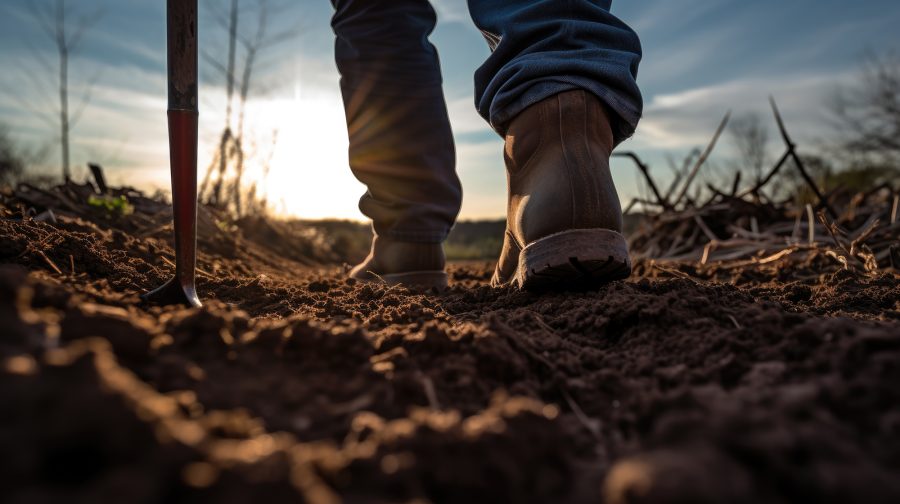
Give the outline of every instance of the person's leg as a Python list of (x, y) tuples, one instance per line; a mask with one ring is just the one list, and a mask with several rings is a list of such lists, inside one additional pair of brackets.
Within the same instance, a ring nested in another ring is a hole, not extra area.
[(468, 0), (472, 17), (492, 48), (492, 54), (475, 75), (477, 110), (506, 139), (505, 156), (509, 180), (506, 236), (492, 285), (514, 284), (524, 288), (588, 286), (629, 275), (631, 265), (622, 231), (622, 211), (609, 169), (609, 158), (614, 145), (633, 133), (641, 112), (641, 97), (635, 81), (641, 50), (637, 35), (609, 12), (610, 0)]
[(453, 224), (461, 203), (461, 187), (455, 171), (455, 150), (441, 84), (441, 76), (437, 52), (427, 38), (435, 26), (435, 13), (427, 0), (332, 0), (335, 10), (332, 26), (336, 35), (335, 56), (341, 80), (350, 144), (350, 165), (355, 176), (369, 188), (360, 201), (360, 210), (373, 220), (375, 231), (379, 236), (411, 242), (438, 243), (444, 240)]
[(336, 35), (335, 56), (341, 80), (350, 144), (350, 166), (355, 176), (369, 188), (360, 201), (360, 210), (372, 220), (376, 235), (371, 256), (351, 273), (358, 278), (393, 278), (402, 283), (405, 278), (389, 276), (406, 272), (443, 270), (443, 256), (440, 245), (453, 225), (461, 204), (461, 186), (455, 171), (455, 150), (442, 88), (438, 54), (428, 39), (436, 21), (435, 13), (427, 0), (332, 0), (335, 10), (332, 26)]

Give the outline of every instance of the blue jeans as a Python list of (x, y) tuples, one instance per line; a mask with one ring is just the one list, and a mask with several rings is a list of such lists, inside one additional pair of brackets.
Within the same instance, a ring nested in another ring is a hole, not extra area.
[[(331, 0), (336, 10), (331, 24), (336, 35), (335, 56), (341, 80), (350, 144), (350, 166), (355, 176), (369, 188), (360, 201), (360, 210), (372, 220), (377, 235), (403, 241), (438, 242), (444, 241), (458, 214), (463, 193), (455, 169), (455, 150), (444, 97), (437, 51), (427, 38), (436, 24), (435, 12), (427, 0)], [(611, 0), (468, 0), (469, 12), (493, 52), (475, 74), (475, 103), (478, 111), (502, 137), (510, 121), (525, 108), (541, 100), (567, 90), (584, 89), (597, 95), (610, 108), (617, 143), (633, 134), (641, 114), (642, 99), (635, 80), (642, 51), (636, 33), (610, 13)]]

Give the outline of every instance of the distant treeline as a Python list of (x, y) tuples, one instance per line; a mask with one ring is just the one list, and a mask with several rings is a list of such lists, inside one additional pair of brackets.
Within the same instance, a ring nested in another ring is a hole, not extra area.
[[(445, 250), (448, 260), (456, 261), (467, 260), (496, 260), (501, 250), (505, 227), (505, 219), (490, 219), (486, 220), (463, 220), (456, 223), (445, 243)], [(334, 250), (350, 264), (360, 260), (367, 255), (371, 241), (371, 225), (354, 221), (326, 219), (326, 220), (305, 221), (304, 224), (322, 231), (323, 235), (328, 236)], [(635, 229), (643, 217), (641, 214), (627, 214), (625, 218), (625, 230), (626, 234)]]

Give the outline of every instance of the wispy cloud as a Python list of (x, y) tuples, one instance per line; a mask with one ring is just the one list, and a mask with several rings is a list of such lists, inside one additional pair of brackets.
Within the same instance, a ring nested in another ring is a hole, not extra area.
[(432, 0), (432, 4), (442, 22), (472, 22), (468, 13), (468, 9), (465, 0)]
[(454, 132), (458, 135), (473, 133), (491, 132), (492, 130), (483, 118), (476, 111), (473, 98), (470, 96), (466, 97), (449, 100), (447, 104), (450, 117)]
[[(665, 30), (681, 30), (685, 27), (693, 24), (714, 10), (722, 8), (729, 0), (712, 2), (704, 0), (683, 0), (676, 2), (667, 1), (659, 2), (642, 2), (628, 5), (634, 12), (630, 12), (628, 21), (632, 27), (640, 33), (650, 33)], [(620, 4), (613, 3), (613, 13), (619, 13)]]
[(798, 140), (813, 142), (827, 136), (831, 131), (827, 119), (829, 102), (838, 86), (853, 82), (855, 75), (852, 71), (839, 74), (818, 74), (789, 76), (776, 78), (746, 78), (653, 97), (645, 108), (644, 116), (634, 140), (628, 145), (631, 149), (679, 149), (690, 148), (707, 142), (718, 121), (729, 109), (736, 113), (757, 112), (766, 117), (771, 117), (767, 100), (770, 94), (775, 97), (785, 118)]
[(475, 218), (496, 217), (505, 215), (506, 207), (506, 174), (503, 159), (503, 142), (498, 138), (482, 142), (468, 142), (457, 145), (458, 172), (464, 188), (463, 207), (460, 215), (464, 218)]

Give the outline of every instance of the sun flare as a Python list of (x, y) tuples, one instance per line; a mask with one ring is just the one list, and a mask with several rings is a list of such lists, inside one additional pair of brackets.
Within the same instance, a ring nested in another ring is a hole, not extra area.
[[(354, 178), (348, 166), (348, 142), (343, 107), (339, 91), (298, 92), (294, 98), (276, 98), (258, 102), (254, 108), (252, 129), (265, 138), (271, 138), (272, 132), (277, 132), (277, 140), (268, 177), (263, 178), (260, 171), (251, 174), (268, 197), (271, 208), (276, 214), (310, 218), (330, 217), (360, 219), (364, 218), (357, 208), (357, 201), (366, 188)], [(265, 156), (272, 147), (260, 144), (261, 153)]]

